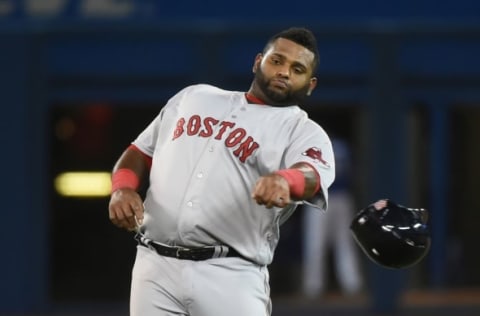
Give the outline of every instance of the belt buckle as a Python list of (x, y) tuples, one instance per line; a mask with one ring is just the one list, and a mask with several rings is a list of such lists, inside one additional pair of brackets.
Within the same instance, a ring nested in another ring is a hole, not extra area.
[[(175, 254), (176, 258), (180, 259), (184, 258), (186, 258), (182, 256), (187, 253), (190, 251), (190, 250), (186, 248), (179, 248), (177, 249)], [(181, 254), (183, 253), (183, 255)]]

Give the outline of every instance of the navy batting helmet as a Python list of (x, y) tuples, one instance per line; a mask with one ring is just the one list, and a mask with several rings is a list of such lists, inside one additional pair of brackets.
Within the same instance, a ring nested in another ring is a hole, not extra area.
[(428, 214), (427, 210), (408, 208), (397, 204), (387, 199), (384, 199), (370, 205), (356, 214), (350, 226), (351, 231), (357, 243), (371, 260), (382, 266), (396, 269), (409, 267), (417, 263), (427, 254), (430, 247), (431, 239), (427, 226)]

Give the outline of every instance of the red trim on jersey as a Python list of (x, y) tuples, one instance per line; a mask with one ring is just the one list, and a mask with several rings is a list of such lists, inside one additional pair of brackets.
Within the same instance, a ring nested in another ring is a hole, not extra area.
[(317, 194), (321, 187), (321, 181), (320, 176), (317, 171), (318, 170), (314, 169), (317, 180), (316, 186), (314, 190), (314, 194)]
[(245, 93), (245, 96), (247, 100), (249, 103), (265, 105), (266, 103), (260, 99), (253, 95), (248, 93)]
[(142, 151), (136, 146), (133, 144), (132, 144), (126, 149), (129, 149), (137, 151), (142, 154), (142, 155), (144, 158), (147, 165), (148, 169), (151, 169), (152, 163), (152, 157), (146, 154)]

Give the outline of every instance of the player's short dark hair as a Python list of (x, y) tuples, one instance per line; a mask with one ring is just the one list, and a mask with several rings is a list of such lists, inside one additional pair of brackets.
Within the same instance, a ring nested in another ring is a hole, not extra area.
[(317, 46), (317, 42), (315, 36), (311, 30), (301, 27), (291, 27), (291, 28), (281, 31), (270, 38), (266, 44), (263, 52), (265, 53), (270, 47), (278, 38), (282, 38), (287, 39), (296, 43), (308, 49), (314, 54), (314, 58), (312, 67), (313, 69), (313, 73), (315, 73), (318, 67), (320, 58), (319, 55), (319, 51)]

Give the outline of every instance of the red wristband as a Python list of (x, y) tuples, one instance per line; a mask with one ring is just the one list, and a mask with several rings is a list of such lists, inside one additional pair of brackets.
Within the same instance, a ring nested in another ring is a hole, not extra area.
[(135, 172), (130, 169), (125, 168), (121, 168), (116, 171), (112, 174), (112, 186), (111, 190), (112, 194), (116, 190), (124, 188), (129, 188), (135, 190), (137, 190), (140, 182), (138, 177)]
[(305, 192), (305, 177), (302, 171), (301, 171), (297, 169), (283, 169), (275, 172), (275, 173), (280, 175), (286, 179), (289, 185), (290, 191), (290, 195), (295, 198), (302, 198)]

